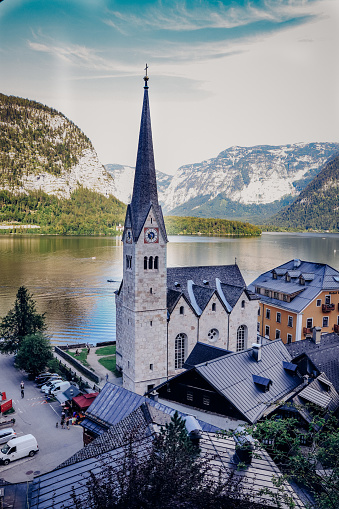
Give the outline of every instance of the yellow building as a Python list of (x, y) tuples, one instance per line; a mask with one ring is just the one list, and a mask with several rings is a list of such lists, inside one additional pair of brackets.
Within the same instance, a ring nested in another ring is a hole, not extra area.
[(257, 330), (258, 334), (271, 340), (281, 338), (284, 343), (289, 343), (312, 337), (314, 328), (318, 328), (319, 333), (339, 332), (339, 272), (326, 264), (308, 262), (294, 259), (261, 275), (249, 285), (249, 290), (255, 291), (260, 297), (258, 312)]

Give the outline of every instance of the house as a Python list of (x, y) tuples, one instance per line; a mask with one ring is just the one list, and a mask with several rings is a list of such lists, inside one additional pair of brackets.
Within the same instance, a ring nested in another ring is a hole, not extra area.
[(320, 328), (322, 333), (339, 332), (339, 272), (326, 264), (316, 263), (294, 259), (262, 274), (248, 286), (250, 290), (254, 292), (260, 297), (260, 304), (258, 312), (257, 329), (259, 334), (271, 340), (280, 338), (286, 344), (312, 337), (313, 328)]
[(116, 295), (116, 364), (123, 376), (123, 388), (142, 395), (173, 376), (183, 371), (184, 364), (197, 342), (209, 344), (227, 350), (240, 351), (249, 347), (256, 339), (257, 310), (258, 306), (257, 296), (248, 290), (238, 265), (167, 268), (167, 233), (161, 208), (158, 201), (148, 90), (148, 76), (146, 75), (136, 166), (132, 198), (127, 208), (122, 238), (123, 246), (123, 279)]
[(324, 335), (315, 334), (313, 339), (307, 338), (306, 340), (285, 345), (294, 362), (298, 367), (298, 371), (304, 376), (308, 376), (312, 378), (316, 377), (323, 372), (333, 385), (335, 390), (339, 392), (339, 336), (335, 333), (322, 334)]
[(268, 408), (275, 409), (278, 401), (297, 393), (304, 383), (295, 366), (291, 363), (292, 359), (281, 340), (276, 340), (265, 345), (253, 344), (252, 348), (236, 353), (227, 353), (223, 356), (199, 364), (176, 376), (160, 385), (155, 389), (159, 395), (159, 400), (169, 405), (176, 401), (193, 414), (197, 408), (209, 415), (213, 414), (225, 416), (234, 420), (234, 428), (240, 422), (253, 424), (263, 417)]
[[(117, 471), (122, 468), (122, 460), (127, 442), (139, 457), (147, 456), (151, 450), (153, 438), (159, 426), (166, 424), (170, 419), (170, 415), (152, 406), (147, 401), (140, 406), (118, 423), (113, 426), (87, 446), (74, 455), (50, 473), (36, 476), (31, 486), (30, 509), (62, 509), (63, 506), (74, 506), (73, 493), (79, 497), (86, 492), (85, 484), (90, 478), (90, 473), (99, 474), (106, 465), (111, 466)], [(252, 455), (244, 468), (238, 470), (240, 450), (236, 450), (236, 444), (234, 438), (217, 435), (213, 432), (202, 431), (199, 435), (199, 446), (202, 456), (209, 458), (210, 474), (214, 479), (227, 478), (231, 474), (235, 475), (234, 479), (239, 482), (243, 481), (244, 488), (251, 491), (256, 497), (262, 497), (261, 490), (265, 487), (273, 493), (277, 493), (278, 489), (273, 479), (281, 477), (281, 472), (270, 457), (265, 451), (260, 452), (260, 457)], [(294, 501), (296, 508), (302, 509), (304, 505), (288, 483), (284, 480), (283, 485), (284, 492)], [(274, 504), (270, 495), (264, 495), (264, 507), (269, 507)], [(288, 509), (284, 502), (280, 507)]]

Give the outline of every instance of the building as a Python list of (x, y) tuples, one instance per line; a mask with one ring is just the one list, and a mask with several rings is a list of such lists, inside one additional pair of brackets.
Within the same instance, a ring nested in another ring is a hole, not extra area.
[(339, 332), (339, 272), (326, 264), (308, 262), (295, 259), (287, 262), (282, 265), (262, 274), (249, 285), (249, 289), (258, 294), (261, 300), (258, 315), (257, 329), (259, 334), (271, 340), (280, 338), (286, 344), (312, 337), (314, 328), (320, 328), (320, 333)]
[[(246, 423), (254, 424), (270, 411), (274, 411), (277, 407), (277, 402), (281, 402), (285, 398), (294, 396), (302, 388), (304, 381), (297, 371), (297, 366), (291, 363), (292, 358), (280, 339), (264, 345), (254, 344), (251, 349), (236, 353), (225, 352), (224, 356), (200, 363), (164, 383), (156, 388), (160, 400), (170, 406), (174, 402), (184, 406), (179, 407), (184, 411), (189, 412), (189, 406), (194, 414), (198, 410), (203, 410), (206, 414), (205, 420), (211, 422), (210, 416), (224, 416), (224, 421), (220, 426), (225, 429), (234, 429), (238, 426)], [(213, 421), (221, 423), (219, 418)]]
[(144, 394), (170, 377), (181, 372), (185, 361), (197, 342), (207, 343), (224, 349), (242, 351), (256, 340), (257, 296), (248, 290), (237, 265), (220, 266), (167, 268), (167, 235), (161, 208), (158, 201), (148, 93), (148, 75), (145, 79), (143, 106), (132, 200), (127, 209), (122, 239), (123, 245), (123, 280), (116, 294), (116, 356), (117, 368), (123, 372), (123, 386), (130, 391)]

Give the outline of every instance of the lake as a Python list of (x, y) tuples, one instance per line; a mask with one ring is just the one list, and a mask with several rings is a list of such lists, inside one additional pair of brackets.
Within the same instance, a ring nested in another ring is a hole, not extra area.
[[(13, 305), (18, 288), (22, 285), (26, 286), (33, 295), (40, 313), (45, 313), (49, 331), (53, 344), (79, 343), (86, 342), (92, 344), (115, 339), (115, 307), (114, 292), (119, 286), (122, 276), (122, 245), (120, 237), (69, 237), (22, 235), (1, 236), (0, 235), (0, 317), (4, 316)], [(170, 236), (168, 247), (168, 266), (233, 264), (236, 260), (248, 285), (261, 273), (293, 258), (326, 263), (339, 270), (339, 234), (306, 234), (264, 233), (261, 237), (225, 238)]]

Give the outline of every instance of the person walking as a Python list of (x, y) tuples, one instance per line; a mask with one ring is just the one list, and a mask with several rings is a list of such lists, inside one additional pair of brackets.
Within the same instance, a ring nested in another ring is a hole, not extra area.
[(64, 427), (65, 417), (63, 416), (61, 416), (61, 428), (64, 429)]
[(68, 416), (66, 420), (66, 424), (68, 431), (70, 429), (69, 426), (69, 417)]
[(24, 383), (22, 380), (20, 385), (21, 393), (21, 398), (24, 398)]

